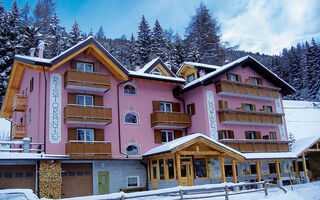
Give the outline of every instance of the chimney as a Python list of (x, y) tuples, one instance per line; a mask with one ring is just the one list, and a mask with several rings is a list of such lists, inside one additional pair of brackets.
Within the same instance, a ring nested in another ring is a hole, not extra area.
[(141, 69), (140, 67), (140, 63), (137, 63), (135, 69), (135, 71), (137, 71)]
[(39, 58), (43, 58), (44, 51), (45, 45), (43, 41), (41, 40), (39, 43), (38, 47), (39, 51), (38, 56)]
[(199, 75), (201, 77), (203, 77), (205, 74), (205, 70), (200, 70)]
[(35, 53), (35, 48), (31, 48), (29, 51), (31, 57), (34, 57)]

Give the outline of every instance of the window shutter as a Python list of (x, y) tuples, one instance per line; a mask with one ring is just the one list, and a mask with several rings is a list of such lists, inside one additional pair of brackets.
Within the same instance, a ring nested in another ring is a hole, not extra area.
[(182, 131), (180, 130), (175, 130), (174, 133), (174, 139), (176, 139), (182, 137)]
[(95, 129), (94, 132), (94, 140), (97, 141), (104, 141), (104, 129)]
[(98, 62), (96, 62), (92, 65), (94, 65), (93, 72), (99, 72), (100, 68), (100, 63)]
[(229, 130), (228, 133), (228, 139), (234, 139), (234, 131)]
[(180, 112), (180, 103), (172, 103), (172, 111), (175, 112)]
[(94, 96), (94, 106), (103, 106), (103, 96)]
[(160, 109), (160, 102), (158, 101), (154, 101), (152, 102), (153, 104), (153, 112), (161, 110)]
[(241, 76), (240, 75), (236, 75), (237, 77), (237, 81), (241, 82)]
[(195, 110), (195, 103), (192, 103), (191, 106), (192, 115), (194, 115), (196, 113)]
[(246, 139), (250, 139), (249, 132), (247, 131), (245, 131), (245, 135)]
[(244, 103), (240, 104), (242, 105), (242, 109), (245, 110), (245, 104)]
[(154, 136), (156, 145), (157, 144), (161, 144), (162, 143), (162, 139), (161, 130), (154, 130)]
[(256, 131), (255, 134), (255, 139), (261, 139), (261, 132), (260, 131)]
[(71, 69), (76, 69), (76, 65), (77, 63), (75, 59), (74, 58), (71, 62)]
[(256, 111), (256, 106), (252, 104), (252, 110), (255, 111)]
[(219, 100), (218, 103), (219, 105), (219, 109), (223, 109), (224, 108), (224, 104), (223, 106), (224, 103), (223, 100)]
[(77, 140), (77, 129), (75, 128), (68, 128), (68, 141), (73, 140)]
[(226, 72), (227, 80), (230, 80), (230, 75), (231, 74), (227, 73)]
[(76, 104), (76, 94), (74, 93), (68, 93), (68, 104)]
[(224, 101), (224, 108), (227, 109), (228, 107), (228, 102), (226, 101)]
[(224, 131), (220, 130), (218, 132), (218, 138), (221, 139), (223, 138), (223, 132)]
[(263, 83), (262, 78), (258, 78), (258, 83), (259, 85), (263, 85)]

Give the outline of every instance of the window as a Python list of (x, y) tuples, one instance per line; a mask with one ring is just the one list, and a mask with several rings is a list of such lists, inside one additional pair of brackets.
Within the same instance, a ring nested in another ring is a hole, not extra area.
[(34, 91), (33, 90), (34, 80), (33, 76), (30, 81), (30, 92)]
[(250, 165), (251, 175), (256, 174), (257, 174), (256, 164), (255, 163), (251, 163)]
[(164, 102), (160, 102), (160, 111), (165, 112), (172, 112), (172, 103)]
[(77, 63), (77, 67), (76, 65), (77, 71), (89, 72), (93, 72), (93, 65), (92, 63), (78, 62)]
[(277, 140), (276, 132), (269, 132), (270, 139), (273, 140)]
[(160, 180), (163, 180), (164, 178), (164, 163), (163, 159), (159, 159), (158, 165), (159, 163), (159, 168)]
[(188, 104), (187, 106), (187, 110), (188, 114), (193, 115), (195, 114), (195, 103), (191, 103), (193, 104)]
[(228, 77), (229, 80), (232, 81), (241, 81), (240, 78), (240, 76), (236, 74), (229, 74)]
[(139, 154), (139, 150), (137, 146), (133, 145), (128, 145), (130, 146), (127, 146), (126, 150), (126, 154), (129, 155), (138, 155)]
[(258, 85), (258, 78), (252, 77), (251, 79), (251, 83), (257, 85)]
[(250, 167), (249, 163), (245, 162), (241, 163), (242, 176), (243, 175), (250, 175)]
[(93, 106), (93, 96), (91, 95), (77, 95), (76, 98), (77, 101), (77, 105), (88, 106)]
[(162, 143), (170, 142), (170, 141), (174, 140), (174, 132), (171, 130), (162, 130), (161, 133), (162, 139)]
[(132, 85), (128, 84), (124, 86), (124, 94), (132, 95), (136, 95), (136, 88)]
[(31, 108), (29, 108), (28, 116), (29, 122), (30, 124), (31, 120)]
[(125, 124), (138, 124), (138, 117), (135, 113), (131, 112), (129, 114), (128, 112), (125, 116)]
[(168, 159), (167, 161), (168, 169), (169, 179), (173, 179), (174, 177), (174, 163), (173, 159)]
[(234, 139), (234, 132), (231, 130), (220, 130), (219, 129), (218, 134), (219, 139)]
[(23, 177), (23, 173), (22, 172), (18, 172), (16, 173), (15, 174), (15, 178), (22, 178)]
[(269, 166), (267, 162), (261, 162), (261, 173), (264, 174), (269, 174)]
[(265, 112), (271, 113), (272, 111), (272, 106), (265, 106)]
[(139, 187), (140, 183), (139, 182), (139, 176), (128, 176), (127, 179), (127, 187)]
[(77, 136), (78, 140), (83, 141), (94, 141), (94, 130), (92, 129), (77, 129)]
[(157, 68), (153, 70), (152, 73), (152, 74), (157, 75), (161, 75), (162, 76), (163, 75), (161, 71)]
[(255, 139), (255, 135), (254, 132), (248, 132), (249, 137), (246, 139)]
[(274, 163), (269, 163), (269, 166), (270, 174), (272, 174), (276, 173), (276, 164)]
[(198, 158), (200, 159), (195, 159), (194, 161), (195, 167), (194, 165), (195, 169), (195, 174), (197, 178), (200, 177), (207, 177), (206, 163), (206, 159), (204, 158)]
[(11, 173), (5, 173), (5, 176), (3, 177), (8, 178), (12, 178), (13, 176), (13, 174)]
[(227, 177), (233, 177), (232, 165), (228, 164), (226, 164), (224, 165), (225, 171), (226, 178)]
[(187, 78), (187, 82), (189, 83), (195, 80), (195, 75), (193, 74), (189, 75)]
[(243, 104), (243, 109), (246, 111), (254, 111), (255, 110), (255, 106), (252, 104)]

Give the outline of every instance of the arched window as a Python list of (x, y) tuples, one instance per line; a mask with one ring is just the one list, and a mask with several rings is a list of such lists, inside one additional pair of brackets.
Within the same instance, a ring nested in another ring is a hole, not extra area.
[(138, 155), (139, 154), (139, 150), (137, 146), (135, 145), (131, 145), (127, 146), (126, 150), (126, 154), (129, 155)]
[(128, 84), (124, 86), (124, 94), (132, 95), (136, 95), (136, 90), (135, 86), (131, 85), (132, 84)]
[(135, 113), (131, 112), (129, 114), (128, 112), (125, 116), (125, 124), (138, 124), (138, 117)]

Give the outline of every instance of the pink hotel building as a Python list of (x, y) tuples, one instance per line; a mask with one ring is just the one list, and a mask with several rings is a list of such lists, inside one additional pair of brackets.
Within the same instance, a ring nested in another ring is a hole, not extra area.
[[(25, 152), (9, 158), (2, 158), (0, 162), (0, 188), (21, 187), (31, 188), (42, 197), (67, 197), (109, 193), (124, 190), (154, 189), (188, 185), (211, 184), (225, 182), (256, 181), (271, 179), (280, 182), (288, 177), (289, 172), (298, 172), (296, 157), (289, 152), (288, 139), (282, 103), (282, 95), (294, 93), (295, 89), (250, 56), (244, 57), (223, 66), (218, 66), (189, 62), (184, 62), (178, 72), (174, 73), (158, 58), (153, 60), (141, 68), (134, 71), (128, 70), (108, 52), (94, 39), (94, 38), (90, 37), (52, 59), (46, 59), (39, 57), (16, 55), (4, 102), (1, 111), (1, 117), (12, 119), (12, 141), (19, 141), (23, 139)], [(45, 186), (49, 180), (51, 187)], [(40, 49), (40, 57), (44, 50)]]

